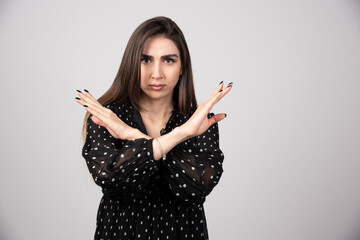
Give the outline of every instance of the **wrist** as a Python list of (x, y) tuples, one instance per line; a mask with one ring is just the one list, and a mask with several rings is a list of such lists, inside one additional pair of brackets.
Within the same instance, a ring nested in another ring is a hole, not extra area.
[(150, 137), (144, 134), (138, 129), (130, 127), (129, 131), (128, 132), (128, 136), (127, 134), (126, 140), (132, 140), (142, 138), (150, 139)]
[(176, 127), (173, 131), (174, 133), (180, 141), (178, 142), (182, 142), (190, 138), (191, 138), (191, 137), (187, 130), (185, 125), (180, 125), (182, 126)]
[(184, 128), (180, 126), (175, 128), (170, 132), (161, 136), (154, 138), (153, 145), (153, 151), (154, 159), (157, 160), (164, 157), (167, 153), (177, 145), (182, 142), (188, 139), (186, 132)]

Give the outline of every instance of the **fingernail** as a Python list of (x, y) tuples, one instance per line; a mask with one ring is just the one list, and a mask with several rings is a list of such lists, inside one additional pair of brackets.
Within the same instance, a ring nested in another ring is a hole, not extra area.
[(223, 83), (223, 82), (222, 80), (219, 84), (219, 85)]
[(78, 97), (74, 97), (78, 100), (80, 100), (82, 99)]
[(220, 92), (224, 91), (222, 90), (218, 91)]
[(233, 82), (231, 82), (226, 86), (228, 87), (232, 86)]
[(83, 105), (85, 107), (89, 107), (87, 105)]
[(224, 113), (226, 119), (227, 116), (227, 115), (228, 114)]
[(76, 90), (80, 93), (83, 93), (79, 90)]
[(83, 90), (88, 93), (90, 92), (86, 89)]

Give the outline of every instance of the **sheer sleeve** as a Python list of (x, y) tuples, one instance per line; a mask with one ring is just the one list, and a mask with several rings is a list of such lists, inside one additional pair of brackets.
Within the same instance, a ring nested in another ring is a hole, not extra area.
[(127, 141), (116, 139), (103, 127), (96, 124), (89, 118), (87, 124), (87, 133), (85, 143), (82, 150), (82, 154), (86, 161), (89, 170), (96, 184), (102, 187), (103, 193), (112, 198), (120, 200), (128, 198), (129, 199), (140, 194), (148, 183), (150, 178), (157, 170), (157, 164), (153, 157), (152, 140), (142, 139), (138, 139)]
[[(168, 181), (170, 190), (178, 197), (186, 201), (201, 202), (205, 201), (205, 198), (218, 183), (223, 171), (222, 165), (224, 157), (222, 152), (219, 147), (219, 136), (217, 122), (202, 134), (178, 145), (167, 154), (167, 158), (163, 162), (168, 170), (165, 173), (165, 178)], [(209, 114), (209, 118), (215, 114)]]

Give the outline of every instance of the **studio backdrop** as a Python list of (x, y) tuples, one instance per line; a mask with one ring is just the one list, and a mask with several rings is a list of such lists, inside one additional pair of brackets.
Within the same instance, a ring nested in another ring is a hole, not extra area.
[(102, 191), (93, 181), (81, 155), (82, 141), (81, 132), (85, 111), (74, 99), (77, 89), (88, 89), (97, 99), (109, 88), (116, 75), (127, 42), (134, 29), (144, 20), (157, 16), (167, 16), (174, 20), (184, 32), (191, 54), (198, 103), (204, 102), (220, 81), (234, 82), (232, 91), (212, 110), (216, 113), (227, 113), (228, 117), (219, 123), (220, 146), (225, 155), (223, 177), (204, 203), (210, 240), (324, 240), (351, 240), (360, 238), (360, 101), (360, 6), (358, 1), (344, 0), (204, 1), (180, 1), (62, 0), (0, 0), (0, 102), (1, 106), (0, 143), (1, 150), (0, 199), (0, 240), (34, 240), (41, 239), (64, 240), (93, 239), (97, 211)]

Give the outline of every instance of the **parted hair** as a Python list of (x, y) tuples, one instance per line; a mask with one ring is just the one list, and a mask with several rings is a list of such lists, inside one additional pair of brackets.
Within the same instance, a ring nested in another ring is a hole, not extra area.
[[(195, 94), (192, 69), (190, 55), (184, 35), (176, 23), (167, 17), (159, 16), (147, 20), (139, 25), (132, 34), (126, 46), (118, 72), (111, 86), (98, 100), (100, 104), (105, 105), (114, 102), (129, 104), (133, 106), (136, 110), (141, 110), (140, 100), (143, 93), (140, 86), (141, 76), (141, 58), (146, 40), (155, 36), (162, 36), (173, 41), (179, 50), (181, 62), (181, 74), (177, 84), (174, 89), (173, 98), (174, 108), (184, 115), (189, 115), (191, 108), (197, 107), (197, 103)], [(83, 124), (83, 135), (84, 141), (86, 136), (86, 124), (91, 113), (87, 112)]]

